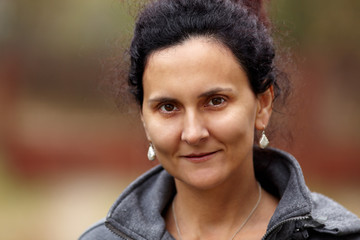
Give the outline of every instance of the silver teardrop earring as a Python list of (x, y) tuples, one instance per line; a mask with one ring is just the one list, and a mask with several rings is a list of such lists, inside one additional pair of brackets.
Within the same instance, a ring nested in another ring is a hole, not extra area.
[(264, 149), (269, 145), (269, 141), (265, 134), (265, 127), (263, 131), (262, 130), (262, 135), (259, 141), (259, 144), (260, 148)]
[(152, 143), (150, 143), (147, 154), (147, 156), (150, 161), (154, 161), (156, 157), (156, 154), (153, 146)]

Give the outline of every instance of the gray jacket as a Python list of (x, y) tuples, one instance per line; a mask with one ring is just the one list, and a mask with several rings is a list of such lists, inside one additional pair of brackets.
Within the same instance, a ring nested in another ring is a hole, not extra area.
[[(254, 152), (254, 162), (256, 177), (264, 189), (280, 199), (278, 206), (268, 225), (267, 231), (263, 238), (267, 240), (297, 239), (324, 240), (333, 239), (360, 240), (360, 219), (337, 203), (322, 195), (315, 193), (311, 193), (305, 184), (301, 169), (295, 158), (289, 154), (276, 149), (261, 150), (255, 147)], [(175, 187), (173, 177), (168, 174), (161, 166), (157, 166), (146, 173), (133, 182), (120, 196), (110, 210), (106, 218), (90, 228), (81, 236), (79, 240), (114, 240), (125, 239), (148, 240), (173, 240), (174, 238), (167, 232), (163, 215), (175, 194)]]

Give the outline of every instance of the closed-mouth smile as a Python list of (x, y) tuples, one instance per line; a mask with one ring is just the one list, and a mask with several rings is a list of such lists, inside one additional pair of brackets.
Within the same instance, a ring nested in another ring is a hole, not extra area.
[(212, 158), (218, 151), (214, 151), (212, 152), (196, 153), (192, 153), (187, 155), (183, 155), (181, 156), (187, 159), (193, 162), (203, 162), (208, 160)]

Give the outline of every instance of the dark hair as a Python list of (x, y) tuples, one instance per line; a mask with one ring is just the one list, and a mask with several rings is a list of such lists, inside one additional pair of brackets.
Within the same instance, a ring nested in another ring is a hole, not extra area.
[(272, 84), (274, 87), (275, 98), (280, 94), (280, 88), (276, 81), (277, 69), (274, 63), (275, 53), (273, 42), (268, 28), (269, 23), (263, 8), (261, 1), (251, 0), (243, 1), (237, 0), (160, 0), (149, 3), (140, 13), (137, 20), (133, 37), (130, 49), (130, 70), (128, 78), (131, 93), (135, 96), (137, 103), (142, 107), (143, 97), (143, 90), (142, 79), (147, 60), (150, 54), (158, 50), (170, 47), (179, 44), (192, 37), (203, 36), (207, 36), (215, 39), (231, 50), (247, 74), (249, 80), (254, 94), (264, 93)]

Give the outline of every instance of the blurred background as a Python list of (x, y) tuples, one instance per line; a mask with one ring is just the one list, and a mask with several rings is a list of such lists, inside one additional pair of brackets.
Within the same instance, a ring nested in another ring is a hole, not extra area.
[[(8, 240), (29, 239), (39, 240), (52, 239), (75, 239), (92, 223), (105, 216), (110, 206), (126, 185), (141, 173), (155, 165), (146, 159), (147, 144), (136, 110), (126, 109), (122, 100), (114, 101), (106, 91), (102, 79), (108, 79), (121, 69), (121, 61), (114, 65), (114, 60), (121, 59), (123, 50), (127, 47), (133, 27), (133, 16), (136, 11), (135, 1), (102, 0), (31, 0), (0, 0), (0, 222), (0, 238)], [(293, 1), (273, 0), (269, 6), (279, 44), (294, 59), (285, 67), (291, 75), (295, 92), (291, 97), (285, 113), (278, 116), (282, 123), (272, 129), (276, 134), (271, 145), (290, 151), (299, 160), (311, 190), (325, 193), (360, 216), (360, 31), (358, 25), (360, 21), (360, 1), (312, 0)]]

